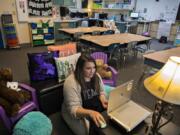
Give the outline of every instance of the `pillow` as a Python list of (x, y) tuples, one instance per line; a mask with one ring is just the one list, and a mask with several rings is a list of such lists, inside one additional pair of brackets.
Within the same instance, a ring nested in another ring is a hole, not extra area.
[(76, 43), (70, 42), (72, 43), (68, 43), (63, 45), (55, 45), (49, 46), (47, 47), (48, 51), (59, 51), (60, 54), (58, 55), (61, 57), (63, 57), (71, 55), (76, 53), (77, 52), (76, 47)]
[(35, 53), (28, 53), (29, 65), (29, 69), (30, 77), (31, 81), (39, 81), (48, 79), (57, 78), (57, 72), (55, 64), (54, 57), (57, 57), (58, 55), (57, 51), (53, 52), (49, 52)]
[(56, 68), (57, 66), (58, 77), (58, 81), (60, 82), (64, 80), (65, 80), (66, 77), (72, 73), (75, 69), (77, 61), (81, 54), (82, 53), (78, 53), (76, 54), (64, 57), (55, 58)]

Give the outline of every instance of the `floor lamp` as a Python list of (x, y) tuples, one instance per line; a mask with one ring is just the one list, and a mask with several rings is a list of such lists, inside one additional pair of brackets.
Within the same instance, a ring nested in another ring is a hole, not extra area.
[[(156, 103), (152, 118), (152, 125), (151, 130), (149, 134), (152, 135), (161, 135), (161, 132), (160, 134), (159, 129), (165, 125), (173, 119), (173, 114), (172, 107), (171, 107), (173, 104), (178, 105), (180, 105), (180, 57), (171, 56), (168, 60), (166, 64), (155, 74), (154, 75), (147, 78), (144, 82), (145, 87), (151, 94), (157, 98), (158, 98), (158, 102)], [(167, 117), (167, 121), (163, 123), (161, 123), (162, 116), (163, 116), (166, 115)]]

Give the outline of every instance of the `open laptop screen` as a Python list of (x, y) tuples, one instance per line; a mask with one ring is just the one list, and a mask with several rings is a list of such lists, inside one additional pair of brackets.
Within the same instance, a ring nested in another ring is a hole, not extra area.
[(119, 86), (118, 86), (114, 89), (110, 91), (110, 93), (108, 103), (108, 107), (107, 112), (109, 113), (116, 109), (122, 105), (123, 105), (128, 102), (131, 98), (133, 85), (133, 80), (129, 81)]

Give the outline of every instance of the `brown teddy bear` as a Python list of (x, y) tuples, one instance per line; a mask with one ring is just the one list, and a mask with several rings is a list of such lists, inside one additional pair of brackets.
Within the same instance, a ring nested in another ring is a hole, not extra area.
[(103, 63), (105, 62), (101, 59), (96, 59), (97, 71), (100, 75), (103, 79), (104, 78), (108, 79), (112, 78), (112, 72), (108, 69), (108, 65)]
[(10, 68), (1, 68), (0, 71), (0, 106), (2, 106), (3, 107), (5, 111), (8, 116), (15, 116), (18, 112), (22, 104), (23, 105), (26, 101), (30, 100), (31, 97), (29, 92), (21, 90), (20, 91), (16, 91), (12, 89), (7, 87), (7, 82), (11, 82), (13, 79), (13, 77), (12, 72)]

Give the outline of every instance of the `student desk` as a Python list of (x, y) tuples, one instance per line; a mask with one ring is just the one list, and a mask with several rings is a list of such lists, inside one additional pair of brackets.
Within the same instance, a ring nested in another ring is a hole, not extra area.
[[(103, 112), (102, 114), (104, 117), (107, 123), (107, 127), (103, 129), (102, 130), (105, 135), (149, 135), (144, 132), (147, 130), (147, 126), (151, 124), (151, 117), (148, 117), (145, 121), (141, 123), (130, 132), (127, 132), (121, 127), (114, 122), (110, 121), (110, 119), (108, 117), (106, 112)], [(160, 133), (162, 133), (164, 135), (179, 135), (180, 133), (180, 127), (177, 126), (173, 123), (171, 122), (169, 123), (160, 129)]]
[(81, 42), (86, 45), (87, 44), (91, 47), (100, 48), (102, 50), (110, 50), (108, 49), (112, 46), (110, 45), (117, 44), (121, 45), (125, 44), (135, 42), (147, 41), (146, 44), (148, 48), (150, 48), (148, 42), (148, 41), (152, 39), (149, 37), (147, 37), (139, 35), (127, 33), (123, 33), (121, 34), (102, 35), (99, 35), (95, 36), (85, 35), (81, 37), (80, 38)]
[(146, 64), (152, 67), (160, 69), (167, 61), (170, 56), (176, 56), (180, 57), (180, 47), (175, 47), (177, 48), (174, 48), (166, 50), (156, 52), (148, 54), (143, 55), (144, 59), (144, 64)]
[(96, 44), (100, 46), (105, 47), (110, 46), (112, 44), (118, 43), (122, 44), (134, 42), (146, 41), (151, 39), (150, 37), (146, 37), (139, 35), (127, 33), (123, 33), (121, 34), (117, 34), (105, 35), (91, 36), (87, 35), (89, 36), (82, 36), (80, 39), (88, 41)]
[(68, 34), (73, 35), (78, 32), (87, 33), (91, 33), (95, 31), (105, 32), (106, 31), (110, 29), (103, 27), (99, 27), (93, 26), (95, 27), (84, 27), (70, 28), (59, 29), (59, 31), (61, 31)]

